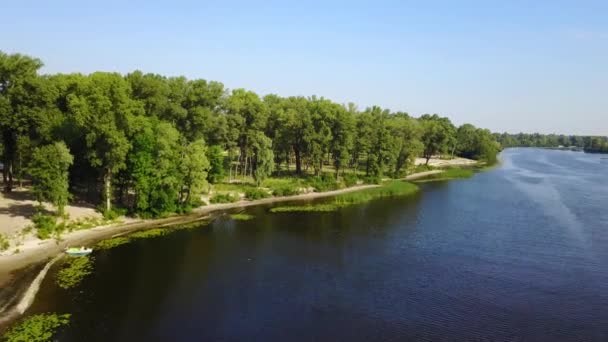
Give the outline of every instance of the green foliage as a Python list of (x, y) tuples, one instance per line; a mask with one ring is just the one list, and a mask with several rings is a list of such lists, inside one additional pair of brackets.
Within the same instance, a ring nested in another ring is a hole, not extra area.
[(121, 245), (126, 244), (130, 242), (130, 239), (125, 237), (116, 237), (109, 239), (100, 241), (95, 245), (95, 249), (105, 250), (117, 247)]
[(231, 219), (239, 221), (245, 221), (253, 219), (255, 216), (248, 214), (239, 213), (237, 214), (231, 214), (230, 217)]
[(115, 207), (108, 210), (104, 210), (102, 207), (102, 214), (104, 219), (110, 221), (116, 220), (120, 217), (124, 216), (128, 213), (126, 208), (119, 208)]
[(249, 189), (245, 191), (245, 197), (250, 200), (254, 200), (266, 198), (271, 196), (272, 195), (265, 190), (266, 189), (262, 189), (256, 188), (258, 189)]
[(397, 181), (392, 181), (386, 183), (379, 187), (346, 193), (335, 196), (332, 202), (306, 205), (300, 206), (281, 206), (273, 208), (270, 211), (274, 213), (293, 212), (327, 212), (334, 211), (347, 206), (368, 202), (374, 199), (385, 197), (406, 196), (416, 193), (420, 189), (412, 183)]
[(64, 142), (57, 142), (52, 144), (39, 147), (33, 151), (28, 171), (32, 177), (33, 185), (33, 192), (39, 202), (48, 201), (57, 207), (58, 214), (62, 215), (71, 195), (68, 190), (68, 170), (73, 162), (73, 157)]
[(57, 219), (55, 216), (45, 215), (40, 213), (36, 213), (32, 218), (33, 223), (37, 233), (38, 238), (43, 239), (47, 239), (51, 237), (56, 231), (57, 223)]
[(410, 195), (419, 191), (419, 189), (415, 184), (399, 181), (389, 181), (378, 187), (351, 192), (338, 195), (333, 199), (336, 205), (343, 206), (367, 202), (377, 198), (387, 197), (402, 196)]
[(320, 176), (315, 176), (310, 178), (307, 183), (312, 187), (318, 192), (321, 192), (335, 190), (341, 188), (340, 184), (336, 181), (335, 177), (329, 174), (323, 174)]
[(302, 212), (330, 212), (338, 210), (340, 206), (333, 204), (310, 204), (312, 205), (288, 206), (282, 206), (271, 208), (269, 212), (276, 213)]
[(130, 238), (140, 239), (147, 238), (152, 238), (167, 235), (169, 232), (169, 230), (160, 228), (153, 228), (155, 229), (151, 229), (139, 231), (129, 235)]
[[(317, 176), (309, 181), (316, 191), (332, 190), (357, 183), (347, 173), (380, 179), (387, 176), (396, 178), (412, 168), (415, 157), (452, 154), (469, 155), (487, 163), (493, 162), (500, 147), (495, 140), (505, 141), (504, 146), (512, 139), (467, 125), (459, 135), (448, 118), (427, 114), (417, 119), (402, 112), (394, 112), (375, 106), (360, 110), (352, 103), (343, 105), (322, 97), (266, 95), (263, 99), (253, 92), (242, 89), (226, 90), (220, 82), (133, 72), (124, 76), (118, 73), (96, 72), (88, 75), (76, 74), (38, 75), (42, 61), (24, 55), (0, 53), (0, 133), (6, 190), (12, 189), (13, 169), (20, 175), (24, 169), (31, 170), (39, 199), (54, 202), (60, 211), (69, 199), (67, 183), (84, 198), (99, 198), (106, 216), (112, 217), (112, 208), (116, 205), (143, 217), (155, 217), (186, 212), (199, 205), (202, 195), (209, 190), (207, 182), (216, 184), (225, 178), (254, 180), (256, 186), (268, 187), (275, 196), (291, 195), (308, 186), (306, 177)], [(525, 144), (575, 143), (592, 151), (601, 151), (608, 143), (605, 137), (568, 139), (551, 136), (544, 138), (533, 136)], [(264, 185), (274, 173), (278, 174), (300, 176), (280, 184)], [(471, 139), (467, 132), (474, 132), (475, 139)]]
[(39, 314), (28, 317), (22, 320), (13, 326), (3, 335), (3, 339), (7, 342), (45, 342), (50, 341), (60, 327), (69, 324), (71, 314), (56, 314), (46, 313), (44, 314)]
[(216, 203), (233, 203), (238, 201), (239, 200), (238, 196), (228, 193), (217, 193), (219, 194), (215, 194), (210, 198), (210, 202), (215, 204)]
[(76, 286), (88, 275), (92, 273), (93, 265), (91, 258), (89, 256), (73, 257), (68, 256), (62, 268), (57, 272), (56, 279), (57, 285), (65, 289), (72, 288)]
[(214, 184), (219, 182), (223, 179), (225, 171), (224, 170), (224, 160), (223, 149), (217, 145), (212, 145), (207, 151), (207, 158), (209, 161), (210, 166), (207, 179), (210, 183)]
[(357, 185), (359, 181), (359, 179), (356, 175), (352, 174), (346, 174), (343, 178), (343, 180), (345, 184), (347, 187), (351, 187)]
[(8, 239), (4, 234), (0, 234), (0, 252), (5, 251), (10, 247), (10, 243)]
[(463, 179), (472, 177), (474, 175), (474, 171), (472, 169), (452, 168), (449, 168), (442, 171), (444, 172), (428, 175), (420, 179), (416, 180), (416, 182), (420, 182), (441, 180), (458, 179)]
[(296, 186), (288, 184), (280, 184), (282, 185), (277, 185), (271, 188), (271, 189), (273, 196), (277, 197), (288, 196), (298, 195), (300, 192), (298, 188)]

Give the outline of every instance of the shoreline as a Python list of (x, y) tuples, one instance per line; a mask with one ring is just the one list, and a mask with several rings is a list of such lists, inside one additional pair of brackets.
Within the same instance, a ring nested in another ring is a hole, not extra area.
[[(207, 220), (213, 217), (209, 214), (216, 213), (220, 215), (223, 211), (273, 203), (310, 200), (327, 197), (379, 187), (381, 185), (367, 184), (342, 189), (323, 192), (317, 192), (288, 196), (266, 198), (252, 201), (243, 200), (235, 203), (228, 203), (214, 204), (197, 208), (188, 214), (175, 215), (170, 217), (158, 219), (133, 219), (127, 222), (119, 223), (66, 233), (60, 242), (53, 239), (43, 240), (32, 240), (25, 250), (16, 254), (0, 256), (0, 299), (6, 299), (0, 308), (0, 312), (13, 313), (0, 322), (0, 327), (19, 313), (13, 312), (15, 307), (21, 300), (25, 293), (23, 284), (28, 284), (33, 280), (33, 276), (53, 257), (57, 258), (67, 246), (82, 245), (89, 245), (105, 239), (127, 234), (140, 230), (144, 230), (159, 227), (167, 227)], [(441, 170), (431, 170), (412, 174), (399, 180), (408, 181), (420, 179), (430, 175), (445, 172)]]
[[(232, 203), (213, 204), (196, 208), (191, 213), (156, 219), (132, 219), (126, 222), (80, 230), (65, 234), (59, 242), (53, 239), (41, 240), (33, 240), (26, 246), (20, 246), (20, 253), (0, 256), (0, 289), (14, 278), (14, 273), (30, 265), (42, 262), (62, 252), (67, 246), (80, 245), (87, 245), (107, 238), (153, 227), (174, 225), (190, 223), (206, 219), (210, 213), (220, 211), (281, 202), (310, 200), (321, 198), (378, 187), (380, 185), (370, 184), (368, 185), (358, 185), (342, 189), (323, 192), (317, 192), (288, 196), (266, 198), (252, 201), (244, 200)], [(415, 173), (400, 179), (406, 181), (419, 179), (434, 174), (443, 172), (443, 170), (431, 170)]]

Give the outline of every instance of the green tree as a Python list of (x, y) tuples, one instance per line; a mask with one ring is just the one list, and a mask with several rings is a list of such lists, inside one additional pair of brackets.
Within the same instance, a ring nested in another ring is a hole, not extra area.
[(92, 166), (99, 169), (103, 179), (103, 196), (105, 211), (110, 211), (112, 207), (112, 187), (113, 175), (125, 167), (126, 157), (131, 145), (128, 139), (129, 125), (134, 115), (143, 115), (143, 109), (141, 103), (133, 100), (130, 96), (131, 91), (129, 85), (121, 75), (114, 73), (104, 73), (98, 72), (84, 78), (67, 98), (69, 112), (76, 125), (84, 134), (84, 139), (86, 146), (86, 156)]
[(267, 178), (270, 176), (274, 169), (274, 156), (272, 148), (272, 140), (259, 131), (258, 133), (253, 136), (253, 150), (254, 154), (253, 161), (253, 176), (258, 186)]
[(209, 169), (207, 178), (208, 182), (213, 183), (219, 182), (223, 179), (224, 175), (224, 158), (223, 149), (217, 145), (213, 145), (208, 148), (206, 154), (207, 158), (209, 162)]
[(35, 148), (32, 154), (29, 170), (33, 183), (33, 192), (40, 203), (47, 201), (56, 206), (58, 215), (63, 215), (65, 206), (70, 198), (68, 179), (68, 171), (73, 162), (73, 157), (64, 142), (57, 142), (55, 143)]
[(182, 183), (180, 198), (180, 205), (187, 206), (200, 201), (200, 196), (203, 190), (207, 188), (207, 184), (208, 172), (210, 168), (210, 164), (207, 158), (207, 149), (204, 140), (200, 139), (188, 144), (185, 148), (180, 161), (180, 172)]

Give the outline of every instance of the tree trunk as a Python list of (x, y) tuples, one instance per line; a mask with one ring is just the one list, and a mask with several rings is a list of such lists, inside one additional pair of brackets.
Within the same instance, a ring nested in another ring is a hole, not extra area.
[(104, 180), (105, 208), (108, 213), (111, 209), (111, 179), (112, 175), (111, 171), (107, 170), (106, 171), (104, 176)]
[(295, 157), (296, 167), (296, 174), (301, 175), (302, 173), (302, 165), (301, 154), (299, 150), (300, 149), (294, 148)]

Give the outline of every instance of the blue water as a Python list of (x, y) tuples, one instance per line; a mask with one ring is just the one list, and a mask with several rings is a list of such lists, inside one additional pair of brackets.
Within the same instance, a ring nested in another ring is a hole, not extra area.
[(50, 276), (28, 314), (45, 311), (72, 312), (73, 322), (58, 338), (65, 341), (450, 341), (608, 341), (608, 162), (599, 155), (535, 149), (508, 149), (501, 154), (501, 166), (468, 179), (423, 184), (421, 194), (408, 198), (384, 199), (330, 213), (269, 214), (267, 206), (246, 210), (257, 218), (242, 223), (224, 217), (193, 231), (180, 231), (161, 238), (146, 240), (95, 254), (95, 272), (78, 288), (68, 292), (55, 287)]

